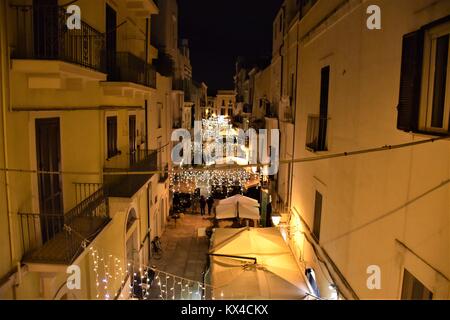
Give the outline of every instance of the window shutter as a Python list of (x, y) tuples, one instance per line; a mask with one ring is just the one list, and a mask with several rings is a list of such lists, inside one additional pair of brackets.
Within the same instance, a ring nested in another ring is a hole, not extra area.
[(409, 132), (418, 130), (419, 113), (420, 103), (422, 75), (423, 61), (424, 35), (423, 29), (406, 35), (403, 38), (402, 58), (399, 103), (397, 108), (398, 112), (397, 129)]

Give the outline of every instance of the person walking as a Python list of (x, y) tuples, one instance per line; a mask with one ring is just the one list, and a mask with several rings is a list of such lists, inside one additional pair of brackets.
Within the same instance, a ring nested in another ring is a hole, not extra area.
[(206, 201), (205, 197), (202, 195), (200, 198), (200, 204), (201, 216), (204, 216), (205, 214), (205, 210), (207, 202)]
[(210, 198), (209, 196), (207, 200), (208, 210), (208, 215), (211, 215), (213, 206), (214, 204), (214, 200), (210, 195)]

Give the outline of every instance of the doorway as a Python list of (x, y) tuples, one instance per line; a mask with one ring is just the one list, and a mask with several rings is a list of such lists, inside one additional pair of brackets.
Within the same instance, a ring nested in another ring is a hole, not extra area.
[(54, 59), (58, 58), (59, 45), (58, 30), (59, 25), (58, 12), (59, 14), (58, 0), (33, 0), (33, 28), (34, 32), (33, 37), (34, 57), (38, 59)]
[(39, 172), (48, 172), (50, 173), (38, 173), (38, 180), (39, 204), (42, 239), (44, 243), (51, 239), (57, 233), (61, 231), (64, 216), (63, 209), (62, 178), (60, 174), (51, 174), (50, 172), (61, 172), (61, 166), (60, 129), (60, 123), (59, 118), (50, 118), (46, 119), (36, 119), (35, 123), (36, 137), (37, 168)]
[(129, 118), (129, 147), (130, 159), (131, 165), (135, 164), (138, 160), (136, 156), (136, 142), (137, 138), (136, 127), (136, 116), (134, 115), (130, 115)]
[(115, 10), (110, 6), (106, 3), (106, 65), (106, 70), (108, 74), (108, 80), (112, 80), (111, 78), (115, 72), (116, 66), (117, 37), (117, 15)]

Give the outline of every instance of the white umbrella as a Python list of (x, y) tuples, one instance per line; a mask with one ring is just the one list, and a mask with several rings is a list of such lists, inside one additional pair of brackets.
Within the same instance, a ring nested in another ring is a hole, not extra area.
[(225, 204), (238, 204), (236, 203), (250, 205), (257, 207), (259, 207), (259, 204), (257, 200), (241, 195), (234, 195), (234, 196), (221, 200), (217, 203), (220, 205)]
[(246, 228), (244, 229), (216, 229), (213, 238), (213, 247), (211, 251), (211, 277), (212, 285), (215, 289), (213, 294), (224, 299), (303, 299), (308, 291), (306, 283), (291, 251), (282, 237), (278, 229), (274, 228)]

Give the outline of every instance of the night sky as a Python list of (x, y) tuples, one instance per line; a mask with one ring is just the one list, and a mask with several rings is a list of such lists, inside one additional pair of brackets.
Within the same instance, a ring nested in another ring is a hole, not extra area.
[(235, 63), (238, 56), (254, 57), (259, 56), (271, 56), (272, 46), (272, 22), (283, 0), (178, 0), (179, 7), (180, 31), (181, 38), (188, 38), (190, 43), (191, 61), (193, 68), (193, 79), (199, 82), (204, 81), (209, 86), (209, 94), (214, 94), (217, 89), (234, 89), (233, 77), (235, 73)]

